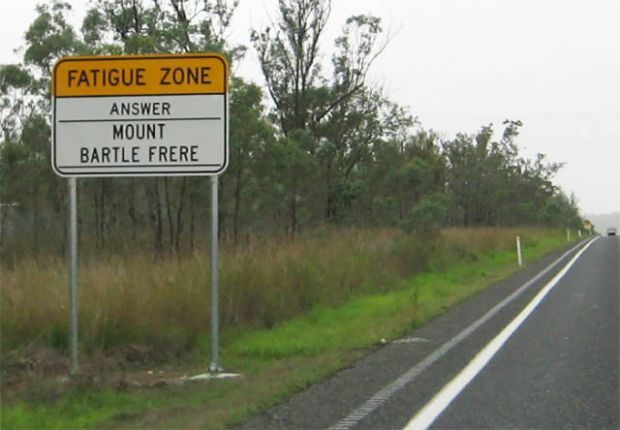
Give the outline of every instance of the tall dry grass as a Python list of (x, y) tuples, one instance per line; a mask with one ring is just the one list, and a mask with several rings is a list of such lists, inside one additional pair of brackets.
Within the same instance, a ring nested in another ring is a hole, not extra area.
[[(220, 307), (223, 326), (231, 328), (269, 327), (320, 305), (337, 305), (358, 294), (374, 293), (398, 287), (399, 282), (416, 273), (431, 268), (437, 270), (482, 253), (512, 249), (515, 234), (521, 234), (525, 241), (536, 241), (550, 233), (546, 230), (477, 228), (473, 229), (445, 229), (436, 237), (413, 235), (390, 229), (361, 230), (353, 229), (315, 231), (293, 241), (282, 239), (253, 240), (244, 246), (235, 248), (223, 246), (220, 270), (221, 290)], [(207, 253), (197, 252), (191, 255), (155, 262), (150, 255), (115, 256), (83, 262), (79, 268), (79, 312), (81, 345), (88, 350), (97, 350), (138, 343), (179, 351), (195, 346), (199, 337), (209, 333), (209, 262)], [(69, 289), (66, 263), (58, 259), (36, 260), (29, 258), (2, 269), (0, 276), (0, 329), (3, 353), (29, 345), (44, 345), (62, 349), (66, 347), (68, 338)]]

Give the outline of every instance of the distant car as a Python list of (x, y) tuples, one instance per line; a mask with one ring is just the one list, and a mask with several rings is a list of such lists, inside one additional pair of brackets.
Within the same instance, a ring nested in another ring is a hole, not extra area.
[(610, 236), (616, 236), (617, 232), (617, 229), (614, 227), (609, 227), (611, 228), (607, 228), (607, 235)]

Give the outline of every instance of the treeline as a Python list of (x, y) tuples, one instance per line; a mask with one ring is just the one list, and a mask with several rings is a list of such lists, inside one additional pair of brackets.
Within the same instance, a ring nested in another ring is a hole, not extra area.
[[(25, 252), (64, 252), (66, 240), (67, 181), (54, 175), (50, 166), (50, 70), (60, 57), (71, 55), (135, 54), (166, 52), (224, 52), (233, 66), (251, 54), (259, 59), (267, 89), (233, 76), (230, 97), (230, 165), (220, 180), (220, 224), (223, 237), (235, 244), (258, 235), (296, 236), (299, 232), (327, 225), (370, 226), (399, 226), (407, 230), (445, 226), (540, 224), (565, 227), (581, 224), (574, 198), (567, 198), (551, 181), (561, 165), (548, 162), (542, 154), (533, 161), (520, 156), (516, 141), (522, 123), (505, 120), (500, 138), (496, 140), (493, 125), (485, 125), (475, 134), (459, 134), (452, 140), (440, 139), (436, 133), (424, 129), (406, 108), (395, 103), (367, 80), (368, 70), (389, 42), (378, 18), (364, 15), (351, 16), (343, 25), (341, 33), (332, 45), (331, 65), (319, 61), (326, 52), (323, 34), (331, 6), (324, 0), (279, 0), (277, 15), (271, 27), (251, 31), (252, 47), (233, 46), (225, 40), (238, 1), (212, 0), (193, 2), (154, 0), (96, 0), (77, 31), (66, 20), (71, 5), (57, 1), (37, 6), (38, 15), (26, 32), (22, 63), (0, 65), (0, 124), (3, 132), (0, 142), (0, 247), (5, 257)], [(82, 249), (101, 250), (122, 247), (148, 246), (158, 254), (188, 251), (206, 239), (208, 229), (209, 181), (200, 177), (162, 177), (152, 178), (78, 179), (79, 230)]]

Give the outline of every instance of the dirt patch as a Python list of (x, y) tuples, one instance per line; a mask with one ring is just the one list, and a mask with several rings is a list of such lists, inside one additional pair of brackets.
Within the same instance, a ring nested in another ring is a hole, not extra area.
[(8, 404), (19, 401), (41, 401), (52, 400), (66, 392), (78, 388), (108, 388), (119, 391), (154, 389), (174, 383), (175, 379), (194, 373), (204, 372), (205, 368), (197, 370), (190, 369), (173, 357), (169, 357), (165, 353), (143, 345), (130, 345), (80, 356), (80, 367), (78, 375), (70, 376), (70, 360), (67, 353), (62, 353), (54, 349), (41, 347), (30, 347), (8, 353), (0, 359), (0, 385), (3, 403)]

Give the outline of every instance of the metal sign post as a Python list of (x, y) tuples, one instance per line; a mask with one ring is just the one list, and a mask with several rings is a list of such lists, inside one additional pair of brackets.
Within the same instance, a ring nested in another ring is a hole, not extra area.
[(71, 375), (77, 375), (79, 372), (78, 357), (78, 302), (77, 279), (77, 190), (77, 181), (75, 177), (68, 178), (70, 206), (69, 217), (69, 238), (70, 276), (71, 317), (71, 369), (70, 371)]
[(71, 309), (71, 374), (78, 374), (77, 237), (76, 194), (76, 177), (179, 176), (211, 176), (212, 193), (211, 273), (212, 359), (210, 372), (219, 372), (218, 245), (218, 175), (226, 170), (229, 159), (228, 128), (228, 84), (229, 72), (226, 58), (219, 53), (194, 53), (190, 54), (165, 54), (130, 56), (95, 56), (62, 58), (54, 65), (52, 80), (52, 136), (51, 155), (52, 167), (56, 174), (69, 178), (70, 204), (69, 234)]
[(212, 373), (217, 373), (222, 370), (219, 365), (219, 314), (218, 265), (219, 250), (218, 241), (219, 231), (218, 216), (218, 176), (211, 176), (211, 221), (212, 225), (211, 236), (211, 330), (212, 361), (209, 370)]

